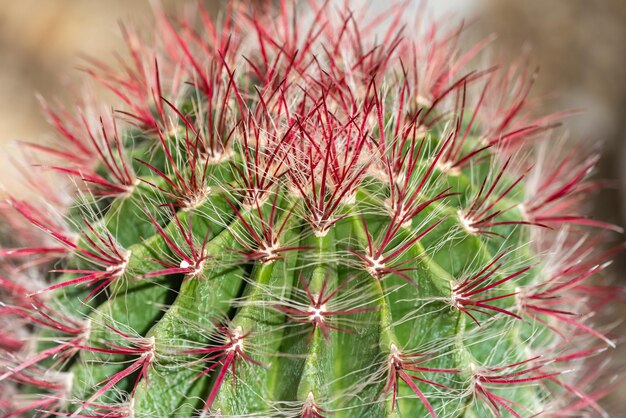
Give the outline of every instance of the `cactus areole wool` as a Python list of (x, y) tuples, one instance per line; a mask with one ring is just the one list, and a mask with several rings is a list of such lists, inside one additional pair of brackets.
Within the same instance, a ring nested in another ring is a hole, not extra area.
[[(103, 58), (89, 60), (88, 74), (118, 97), (115, 105), (80, 104), (74, 110), (44, 103), (44, 108), (60, 139), (55, 145), (23, 144), (32, 164), (23, 174), (37, 193), (29, 201), (10, 196), (2, 204), (3, 247), (0, 280), (0, 416), (98, 417), (456, 417), (603, 416), (598, 400), (612, 389), (611, 373), (598, 366), (615, 343), (596, 314), (620, 295), (604, 282), (603, 270), (620, 248), (602, 249), (607, 236), (617, 227), (587, 218), (582, 208), (597, 184), (586, 179), (597, 158), (579, 149), (566, 153), (554, 133), (563, 114), (538, 115), (541, 106), (527, 97), (535, 75), (524, 65), (480, 67), (492, 37), (464, 50), (460, 47), (464, 26), (422, 21), (426, 11), (401, 4), (379, 13), (329, 2), (293, 3), (283, 0), (277, 10), (261, 12), (235, 2), (215, 20), (197, 4), (190, 13), (168, 17), (157, 7), (153, 37), (122, 30), (130, 54), (120, 67)], [(46, 184), (57, 175), (69, 181)]]

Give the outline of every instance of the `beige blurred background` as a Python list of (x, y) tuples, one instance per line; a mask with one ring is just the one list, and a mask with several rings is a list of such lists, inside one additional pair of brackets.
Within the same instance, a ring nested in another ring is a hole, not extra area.
[[(0, 145), (3, 150), (0, 154), (0, 184), (14, 192), (19, 186), (12, 180), (16, 177), (7, 163), (15, 151), (14, 140), (46, 141), (51, 139), (51, 130), (47, 125), (38, 104), (36, 93), (48, 98), (58, 98), (62, 101), (68, 101), (73, 93), (79, 93), (83, 87), (83, 74), (77, 69), (85, 63), (78, 57), (80, 53), (101, 57), (111, 57), (113, 51), (120, 50), (122, 45), (119, 28), (119, 20), (148, 21), (151, 14), (148, 0), (0, 0)], [(173, 5), (175, 0), (164, 0), (166, 7)]]
[[(617, 180), (615, 188), (598, 197), (596, 207), (598, 217), (623, 225), (626, 215), (626, 0), (431, 0), (430, 4), (437, 16), (448, 11), (461, 16), (478, 16), (478, 21), (473, 27), (475, 37), (496, 31), (500, 35), (496, 44), (499, 51), (514, 58), (529, 49), (533, 61), (541, 67), (537, 93), (552, 93), (551, 105), (559, 109), (571, 107), (587, 109), (584, 114), (568, 120), (566, 126), (572, 138), (592, 142), (603, 150), (600, 177)], [(45, 141), (50, 138), (51, 129), (46, 125), (37, 103), (35, 93), (67, 100), (70, 92), (80, 90), (82, 74), (76, 69), (80, 65), (79, 52), (106, 58), (121, 45), (118, 28), (119, 19), (150, 22), (149, 0), (0, 0), (0, 148), (0, 185), (19, 192), (14, 173), (7, 163), (14, 149), (10, 143), (15, 140)], [(626, 390), (622, 390), (604, 402), (613, 417), (626, 417)], [(161, 0), (166, 7), (188, 2), (184, 0)], [(616, 275), (623, 280), (624, 260), (619, 260)], [(206, 0), (211, 10), (218, 10), (220, 0)]]

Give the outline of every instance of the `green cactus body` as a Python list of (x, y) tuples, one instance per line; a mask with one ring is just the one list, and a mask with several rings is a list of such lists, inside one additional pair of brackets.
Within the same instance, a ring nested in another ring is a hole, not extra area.
[[(35, 206), (11, 198), (10, 205), (59, 244), (64, 254), (51, 270), (60, 271), (42, 291), (5, 292), (11, 315), (36, 322), (34, 355), (7, 362), (2, 382), (18, 381), (29, 401), (6, 409), (6, 417), (29, 413), (98, 417), (252, 416), (267, 417), (483, 417), (600, 411), (595, 397), (577, 382), (588, 360), (613, 342), (580, 318), (584, 297), (606, 296), (601, 286), (586, 284), (607, 259), (580, 238), (593, 227), (612, 228), (580, 216), (578, 205), (589, 166), (570, 157), (533, 166), (537, 142), (552, 126), (552, 118), (530, 119), (525, 112), (528, 77), (522, 70), (515, 81), (494, 71), (462, 72), (483, 44), (462, 55), (455, 50), (459, 30), (416, 38), (396, 24), (409, 9), (392, 9), (392, 22), (375, 44), (372, 27), (341, 8), (338, 18), (330, 4), (309, 12), (288, 10), (284, 5), (279, 16), (251, 16), (235, 9), (216, 27), (202, 10), (202, 31), (185, 22), (178, 29), (159, 13), (161, 49), (156, 62), (127, 34), (134, 60), (127, 76), (110, 77), (104, 64), (93, 73), (123, 99), (134, 128), (119, 129), (107, 118), (96, 123), (48, 111), (76, 155), (65, 165), (54, 168), (85, 183), (65, 217), (70, 228), (58, 229)], [(315, 17), (305, 31), (297, 21), (308, 14)], [(529, 185), (541, 169), (538, 186)], [(9, 262), (20, 258), (14, 249)]]

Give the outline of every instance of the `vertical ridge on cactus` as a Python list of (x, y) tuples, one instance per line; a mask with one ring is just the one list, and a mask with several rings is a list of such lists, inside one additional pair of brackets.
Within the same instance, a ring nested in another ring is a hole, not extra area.
[[(233, 3), (217, 21), (197, 4), (191, 13), (169, 18), (157, 7), (155, 35), (143, 39), (127, 27), (122, 30), (130, 56), (118, 72), (106, 60), (90, 59), (87, 73), (114, 93), (121, 103), (113, 112), (84, 106), (73, 112), (47, 103), (44, 108), (61, 139), (55, 147), (26, 144), (30, 154), (45, 154), (49, 164), (34, 163), (27, 177), (39, 194), (29, 202), (10, 196), (0, 207), (3, 220), (0, 281), (0, 416), (139, 417), (502, 417), (607, 415), (598, 402), (615, 385), (612, 372), (596, 365), (615, 346), (610, 327), (597, 318), (610, 304), (621, 302), (620, 289), (607, 283), (603, 271), (623, 246), (602, 249), (615, 226), (586, 217), (584, 200), (603, 184), (587, 179), (597, 159), (575, 151), (562, 155), (551, 139), (562, 113), (535, 118), (539, 106), (527, 98), (535, 76), (524, 67), (471, 67), (493, 38), (486, 38), (464, 53), (459, 46), (464, 26), (422, 25), (423, 13), (403, 4), (380, 13), (327, 2), (295, 6), (284, 0), (274, 14)], [(67, 185), (46, 185), (43, 176), (66, 175)], [(69, 192), (73, 204), (58, 197)]]

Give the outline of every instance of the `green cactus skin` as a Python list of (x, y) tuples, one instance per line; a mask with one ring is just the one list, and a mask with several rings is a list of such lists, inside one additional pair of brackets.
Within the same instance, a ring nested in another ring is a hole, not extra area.
[[(283, 2), (277, 16), (255, 14), (235, 5), (217, 24), (201, 9), (199, 22), (169, 20), (157, 9), (157, 41), (141, 43), (131, 31), (124, 32), (132, 58), (120, 74), (99, 60), (89, 72), (122, 99), (121, 113), (45, 109), (65, 141), (56, 149), (42, 149), (61, 161), (45, 168), (68, 176), (78, 188), (68, 208), (55, 203), (59, 185), (41, 187), (41, 201), (28, 203), (11, 197), (2, 213), (18, 232), (3, 252), (2, 320), (16, 324), (0, 334), (0, 380), (8, 396), (0, 397), (3, 416), (146, 417), (464, 417), (605, 414), (596, 401), (608, 391), (590, 367), (613, 342), (588, 316), (616, 297), (615, 289), (593, 281), (616, 250), (600, 250), (603, 231), (617, 228), (583, 217), (581, 205), (594, 184), (585, 180), (596, 159), (564, 154), (548, 140), (558, 114), (533, 120), (527, 95), (534, 76), (523, 69), (470, 71), (469, 65), (489, 39), (462, 54), (456, 47), (463, 27), (412, 29), (399, 23), (420, 14), (402, 5), (378, 17), (328, 4), (295, 10)], [(46, 273), (46, 285), (32, 286), (23, 276)], [(49, 237), (42, 241), (24, 220)]]

